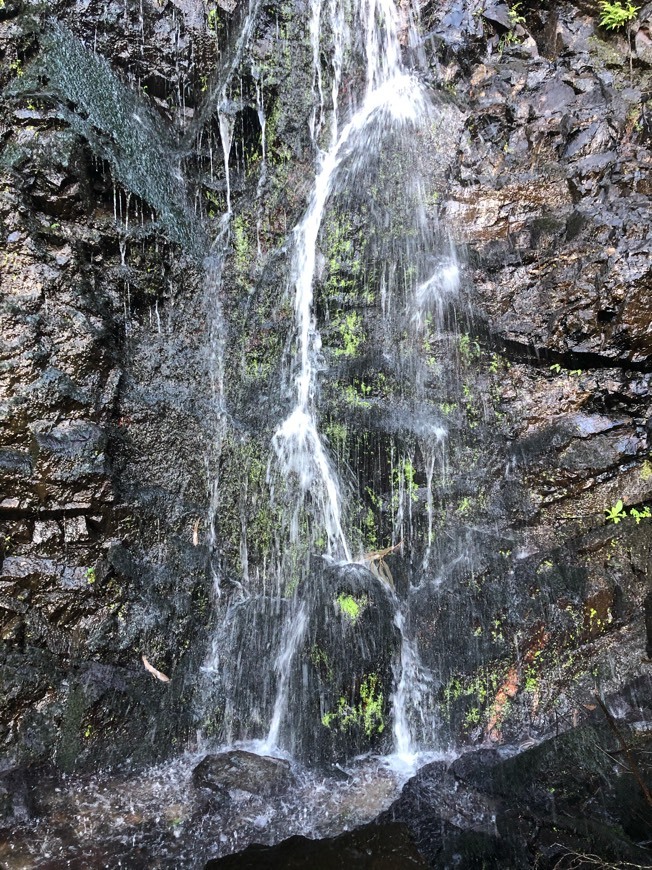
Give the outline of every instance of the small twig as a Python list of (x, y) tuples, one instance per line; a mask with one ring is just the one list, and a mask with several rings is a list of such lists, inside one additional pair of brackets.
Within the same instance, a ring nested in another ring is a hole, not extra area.
[[(632, 870), (649, 870), (645, 865), (634, 864), (629, 862), (620, 862), (616, 864), (606, 862), (598, 855), (582, 853), (569, 850), (554, 864), (553, 870), (560, 870), (562, 863), (568, 859), (573, 859), (571, 863), (566, 866), (566, 870), (579, 870), (587, 865), (598, 867), (601, 870), (625, 870), (625, 868), (632, 868)], [(562, 844), (556, 843), (555, 845), (561, 846)]]
[(381, 550), (372, 551), (363, 555), (363, 560), (370, 562), (377, 560), (383, 560), (388, 555), (399, 549), (403, 544), (402, 540), (395, 545)]

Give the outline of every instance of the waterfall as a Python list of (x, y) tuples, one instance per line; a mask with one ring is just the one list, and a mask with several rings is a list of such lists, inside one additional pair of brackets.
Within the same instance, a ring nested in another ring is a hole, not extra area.
[[(220, 678), (225, 698), (223, 734), (229, 742), (245, 741), (260, 752), (287, 751), (304, 760), (347, 755), (354, 744), (361, 753), (371, 740), (408, 765), (432, 734), (413, 720), (432, 695), (407, 618), (409, 603), (391, 589), (391, 573), (384, 561), (366, 561), (362, 554), (370, 549), (350, 517), (364, 502), (355, 502), (351, 478), (328, 454), (333, 440), (322, 435), (323, 391), (330, 388), (328, 359), (318, 324), (323, 320), (316, 289), (323, 295), (322, 263), (333, 214), (350, 209), (368, 213), (369, 250), (377, 298), (365, 301), (372, 317), (383, 315), (378, 344), (388, 357), (394, 353), (409, 401), (399, 396), (400, 423), (389, 432), (404, 428), (413, 440), (410, 445), (392, 435), (383, 446), (390, 466), (383, 474), (390, 528), (382, 531), (391, 552), (423, 535), (422, 570), (434, 560), (435, 508), (432, 492), (436, 471), (443, 468), (447, 430), (426, 399), (425, 380), (417, 349), (438, 331), (445, 307), (459, 288), (459, 270), (453, 246), (440, 243), (424, 208), (420, 175), (412, 163), (416, 141), (433, 117), (432, 102), (416, 74), (403, 64), (397, 11), (392, 0), (357, 0), (352, 15), (345, 0), (312, 0), (307, 26), (310, 39), (312, 112), (307, 121), (316, 156), (316, 172), (304, 213), (290, 234), (287, 288), (294, 314), (284, 347), (280, 411), (272, 428), (266, 481), (275, 522), (269, 577), (252, 574), (251, 546), (254, 541), (247, 518), (248, 483), (244, 481), (239, 499), (238, 579), (228, 578), (241, 592), (227, 607), (204, 671)], [(233, 131), (232, 114), (225, 113), (228, 84), (221, 80), (217, 96), (227, 195), (225, 225), (229, 224), (232, 206), (228, 159)], [(414, 464), (420, 456), (424, 463), (426, 528), (414, 515), (418, 487)], [(256, 110), (265, 136), (262, 70), (256, 72)], [(330, 69), (323, 68), (323, 43), (327, 26), (331, 50)], [(211, 512), (218, 516), (219, 490), (216, 484)], [(264, 143), (261, 172), (268, 172)], [(348, 302), (358, 323), (356, 300)], [(404, 359), (396, 341), (407, 343)], [(257, 220), (257, 247), (260, 252), (260, 224)], [(393, 730), (383, 726), (393, 716)], [(415, 724), (422, 740), (414, 740)]]
[[(295, 403), (290, 413), (277, 429), (272, 442), (283, 473), (296, 475), (299, 481), (301, 502), (308, 491), (317, 496), (328, 543), (327, 553), (351, 561), (351, 552), (342, 527), (342, 499), (341, 490), (323, 445), (316, 423), (315, 402), (317, 358), (321, 345), (313, 308), (313, 286), (315, 278), (318, 237), (329, 198), (338, 187), (338, 172), (347, 159), (356, 160), (361, 153), (365, 158), (378, 149), (387, 131), (416, 123), (426, 108), (425, 95), (417, 79), (403, 69), (398, 42), (396, 13), (393, 4), (387, 0), (369, 0), (360, 12), (366, 33), (366, 89), (362, 103), (336, 137), (328, 151), (319, 155), (319, 167), (307, 211), (293, 234), (292, 280), (294, 285), (295, 326), (298, 348), (294, 362)], [(314, 22), (320, 7), (315, 7)], [(332, 129), (337, 130), (336, 117)]]

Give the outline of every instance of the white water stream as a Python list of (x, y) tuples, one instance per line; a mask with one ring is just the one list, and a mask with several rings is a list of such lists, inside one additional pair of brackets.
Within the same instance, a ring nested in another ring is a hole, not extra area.
[[(292, 411), (277, 429), (273, 439), (273, 445), (284, 473), (296, 475), (300, 483), (302, 499), (308, 491), (317, 497), (328, 542), (327, 550), (330, 555), (351, 561), (351, 552), (342, 527), (342, 499), (341, 490), (318, 432), (314, 403), (317, 361), (321, 343), (314, 316), (313, 291), (317, 259), (317, 241), (327, 204), (338, 183), (338, 172), (346, 160), (378, 151), (386, 134), (402, 126), (416, 123), (426, 111), (425, 95), (417, 79), (403, 69), (400, 57), (395, 6), (390, 0), (366, 0), (360, 13), (366, 36), (366, 89), (361, 106), (352, 115), (339, 134), (336, 111), (342, 49), (340, 44), (335, 54), (336, 74), (333, 86), (333, 141), (331, 147), (319, 155), (319, 167), (310, 201), (304, 217), (293, 233), (293, 256), (292, 273), (297, 344), (295, 385), (296, 399)], [(315, 0), (311, 31), (315, 31), (314, 22), (319, 20), (321, 4)], [(321, 78), (318, 74), (319, 92), (322, 100)], [(315, 48), (315, 62), (320, 59)]]
[[(332, 98), (331, 145), (326, 152), (320, 152), (317, 173), (306, 213), (293, 234), (292, 280), (294, 287), (296, 346), (294, 383), (295, 401), (292, 410), (275, 432), (273, 444), (283, 475), (293, 475), (301, 488), (293, 523), (294, 535), (298, 535), (298, 512), (307, 493), (318, 503), (321, 521), (327, 537), (327, 553), (335, 558), (351, 561), (351, 550), (342, 525), (342, 491), (318, 431), (315, 403), (316, 379), (321, 342), (314, 312), (313, 288), (317, 264), (319, 234), (330, 197), (340, 186), (340, 171), (349, 160), (353, 164), (379, 152), (387, 135), (411, 125), (415, 126), (426, 117), (428, 103), (420, 82), (402, 66), (396, 6), (391, 0), (363, 0), (358, 11), (366, 56), (366, 84), (361, 103), (339, 130), (338, 105), (345, 41), (351, 39), (341, 2), (330, 0), (329, 12), (334, 41)], [(402, 613), (397, 612), (396, 623), (403, 638), (397, 688), (393, 698), (395, 726), (394, 731), (397, 757), (407, 764), (414, 757), (407, 716), (407, 703), (412, 694), (408, 684), (418, 677), (418, 658), (415, 647), (405, 638)], [(268, 752), (277, 745), (282, 721), (287, 712), (290, 670), (305, 630), (306, 616), (303, 606), (288, 622), (276, 666), (278, 674), (277, 694), (272, 721), (264, 747)], [(311, 131), (315, 143), (323, 124), (324, 98), (320, 58), (320, 20), (323, 0), (314, 0), (310, 28), (314, 65), (313, 94), (318, 104), (312, 118)], [(456, 266), (447, 261), (446, 267), (422, 287), (416, 304), (424, 310), (432, 305), (432, 295), (439, 289), (447, 289), (456, 279)]]

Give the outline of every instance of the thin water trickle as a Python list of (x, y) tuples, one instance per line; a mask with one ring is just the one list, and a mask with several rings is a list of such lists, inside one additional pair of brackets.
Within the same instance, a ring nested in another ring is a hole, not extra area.
[(223, 155), (223, 160), (225, 176), (227, 212), (231, 214), (231, 195), (230, 178), (229, 161), (232, 142), (234, 123), (233, 115), (226, 112), (222, 109), (218, 109), (217, 113), (218, 117), (219, 129)]
[(272, 718), (267, 736), (261, 748), (262, 754), (268, 754), (278, 747), (279, 737), (282, 722), (288, 706), (291, 669), (291, 663), (304, 637), (308, 622), (308, 615), (304, 604), (299, 604), (290, 619), (286, 632), (287, 639), (280, 651), (275, 668), (278, 675), (278, 685), (276, 699)]
[(432, 273), (428, 278), (417, 286), (415, 294), (415, 311), (413, 317), (417, 330), (423, 330), (426, 314), (434, 313), (439, 323), (442, 318), (444, 306), (451, 298), (457, 296), (460, 286), (460, 272), (454, 250), (449, 255), (441, 259)]
[[(212, 409), (214, 416), (213, 439), (206, 457), (207, 479), (210, 483), (209, 504), (206, 522), (208, 545), (211, 553), (217, 548), (215, 521), (220, 503), (220, 479), (218, 471), (221, 449), (227, 423), (224, 402), (224, 358), (225, 342), (223, 313), (219, 293), (221, 286), (223, 269), (228, 245), (230, 222), (230, 211), (221, 217), (217, 235), (213, 243), (211, 252), (205, 261), (207, 319), (209, 331), (208, 347), (209, 351), (208, 372), (211, 383)], [(213, 568), (213, 585), (216, 598), (221, 596), (220, 580), (217, 571)], [(216, 659), (217, 653), (214, 648), (211, 658)]]

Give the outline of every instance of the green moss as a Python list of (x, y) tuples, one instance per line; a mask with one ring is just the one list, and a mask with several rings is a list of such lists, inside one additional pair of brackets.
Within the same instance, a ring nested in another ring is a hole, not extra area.
[(335, 321), (334, 326), (339, 335), (340, 346), (335, 348), (333, 352), (337, 356), (342, 356), (351, 358), (356, 356), (360, 347), (366, 339), (362, 326), (362, 319), (356, 311), (352, 311), (345, 314), (339, 311)]
[(479, 669), (475, 673), (470, 675), (458, 674), (452, 677), (443, 689), (443, 697), (447, 708), (460, 699), (465, 698), (471, 699), (475, 707), (482, 709), (486, 706), (488, 700), (494, 696), (504, 681), (510, 666), (509, 662), (502, 661), (492, 663)]
[(356, 623), (362, 611), (369, 603), (367, 596), (365, 595), (355, 597), (355, 596), (343, 592), (337, 597), (336, 602), (343, 616), (352, 623)]
[(345, 425), (332, 419), (324, 428), (324, 434), (333, 450), (339, 454), (343, 453), (348, 433)]
[(343, 391), (345, 403), (349, 406), (355, 408), (371, 408), (371, 403), (365, 400), (372, 392), (372, 387), (356, 378), (353, 383), (345, 386)]
[(418, 501), (418, 485), (415, 479), (416, 474), (415, 469), (410, 459), (406, 457), (402, 457), (393, 469), (392, 476), (394, 492), (393, 495), (393, 505), (395, 509), (398, 507), (399, 497), (399, 493), (402, 486), (408, 497), (413, 502)]
[(345, 211), (340, 211), (333, 209), (328, 216), (325, 225), (325, 241), (327, 268), (327, 275), (323, 290), (327, 301), (344, 301), (355, 303), (373, 304), (374, 294), (365, 276), (363, 263), (367, 242), (360, 228), (354, 229), (351, 218)]
[(267, 480), (267, 456), (262, 445), (253, 440), (244, 441), (228, 438), (223, 447), (220, 473), (222, 481), (220, 507), (217, 518), (219, 539), (225, 552), (233, 561), (233, 566), (240, 571), (240, 545), (244, 534), (252, 564), (263, 565), (268, 561), (275, 542), (275, 536), (281, 524), (279, 506), (272, 503)]
[(239, 277), (245, 276), (249, 270), (253, 256), (252, 246), (249, 241), (248, 235), (249, 225), (247, 219), (242, 215), (238, 215), (233, 218), (232, 225), (232, 232), (234, 259), (235, 267)]
[(362, 528), (365, 545), (365, 549), (368, 551), (372, 551), (378, 549), (378, 539), (376, 517), (372, 508), (369, 508), (363, 518), (362, 524)]
[(458, 343), (458, 350), (461, 361), (463, 365), (468, 366), (475, 360), (479, 358), (481, 354), (481, 350), (477, 341), (473, 340), (469, 334), (466, 333), (459, 336)]

